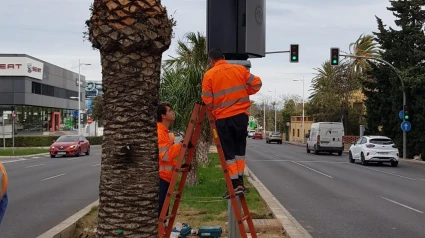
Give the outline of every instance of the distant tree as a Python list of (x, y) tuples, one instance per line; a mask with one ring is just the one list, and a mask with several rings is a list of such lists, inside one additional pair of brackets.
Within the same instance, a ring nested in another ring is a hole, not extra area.
[(103, 97), (101, 96), (97, 96), (93, 99), (92, 112), (92, 118), (97, 121), (103, 120)]

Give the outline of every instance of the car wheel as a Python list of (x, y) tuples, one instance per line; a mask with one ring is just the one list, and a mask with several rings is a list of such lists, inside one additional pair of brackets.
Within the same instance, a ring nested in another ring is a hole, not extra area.
[(77, 157), (79, 157), (81, 154), (81, 149), (80, 147), (78, 151), (75, 155)]
[(362, 165), (366, 166), (368, 163), (365, 159), (364, 155), (365, 154), (361, 153), (361, 161)]
[(391, 166), (393, 167), (397, 167), (398, 165), (398, 161), (391, 161)]
[(314, 154), (317, 155), (319, 154), (319, 150), (318, 152), (317, 147), (315, 144), (314, 149)]
[(353, 158), (351, 151), (349, 153), (349, 161), (350, 163), (354, 163), (355, 161)]
[(309, 155), (310, 152), (310, 149), (308, 148), (308, 144), (306, 147), (306, 151)]
[(50, 155), (51, 158), (55, 158), (57, 156), (53, 155)]
[(88, 147), (86, 154), (85, 152), (86, 155), (90, 155), (90, 147)]
[(342, 156), (343, 151), (342, 153), (342, 151), (338, 151), (338, 156)]

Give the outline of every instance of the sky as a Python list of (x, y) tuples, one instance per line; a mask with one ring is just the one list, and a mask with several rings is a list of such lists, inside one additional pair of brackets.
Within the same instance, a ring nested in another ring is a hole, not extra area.
[[(282, 95), (294, 94), (303, 96), (303, 81), (295, 81), (304, 79), (304, 99), (310, 95), (310, 84), (315, 72), (314, 68), (320, 67), (323, 62), (329, 59), (330, 47), (338, 47), (343, 51), (348, 52), (350, 43), (355, 41), (362, 34), (370, 34), (377, 29), (375, 15), (383, 19), (384, 23), (389, 26), (394, 26), (394, 16), (385, 8), (390, 5), (389, 0), (266, 0), (266, 51), (278, 51), (289, 50), (289, 44), (299, 44), (300, 52), (299, 63), (289, 63), (289, 54), (279, 54), (267, 55), (263, 58), (251, 59), (251, 72), (262, 78), (263, 86), (259, 93), (250, 98), (255, 101), (261, 101), (266, 97), (272, 101), (276, 93), (278, 99)], [(19, 1), (9, 1), (0, 8), (0, 18), (2, 33), (0, 39), (0, 53), (13, 53), (26, 54), (78, 73), (78, 61), (93, 64), (89, 66), (82, 66), (81, 74), (85, 75), (87, 80), (93, 80), (98, 81), (102, 79), (99, 52), (92, 49), (90, 42), (84, 41), (85, 21), (91, 17), (89, 8), (93, 0), (21, 0)], [(163, 60), (175, 55), (176, 40), (183, 38), (185, 33), (192, 31), (206, 32), (206, 0), (162, 0), (162, 4), (167, 7), (168, 13), (173, 15), (176, 21), (175, 36), (169, 50), (163, 53)]]

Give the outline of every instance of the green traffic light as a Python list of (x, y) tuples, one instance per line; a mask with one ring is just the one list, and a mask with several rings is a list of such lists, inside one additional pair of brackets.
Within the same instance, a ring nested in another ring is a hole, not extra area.
[(292, 56), (292, 60), (296, 60), (297, 58), (297, 56)]
[(406, 120), (410, 118), (408, 117), (410, 116), (406, 115), (404, 117)]
[(337, 62), (337, 60), (333, 60), (333, 64), (336, 64)]

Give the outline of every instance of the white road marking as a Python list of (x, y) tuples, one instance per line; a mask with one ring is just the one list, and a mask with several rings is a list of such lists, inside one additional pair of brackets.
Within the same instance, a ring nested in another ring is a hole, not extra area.
[(294, 161), (291, 161), (294, 163), (298, 165), (306, 168), (310, 170), (320, 174), (327, 177), (332, 178), (334, 177), (331, 176), (316, 170), (307, 166), (306, 166)]
[(59, 177), (64, 175), (67, 173), (62, 173), (64, 174), (61, 174), (54, 176), (41, 180), (42, 181), (44, 181)]
[(66, 160), (77, 160), (82, 158), (80, 157), (76, 157), (78, 158), (71, 158)]
[(417, 179), (412, 178), (404, 176), (389, 172), (379, 170), (371, 168), (365, 167), (362, 168), (368, 169), (379, 172), (395, 176), (411, 180), (416, 181)]
[(11, 163), (23, 161), (28, 160), (26, 159), (19, 159), (17, 160), (5, 161), (1, 163), (4, 164)]
[(377, 196), (383, 199), (393, 203), (401, 206), (416, 212), (419, 213), (423, 214), (424, 212), (421, 211), (408, 206), (403, 204), (387, 198), (381, 196)]
[(253, 161), (270, 162), (294, 162), (311, 163), (332, 163), (341, 164), (350, 163), (348, 162), (330, 161), (300, 161), (288, 160), (270, 159), (271, 160), (265, 159), (264, 160), (258, 159), (247, 159), (247, 161)]
[(31, 159), (37, 159), (42, 157), (31, 157)]
[(99, 166), (101, 164), (94, 164), (96, 165), (92, 165), (92, 167)]
[(35, 165), (24, 167), (26, 168), (30, 168), (35, 167), (42, 166), (45, 164), (37, 164), (39, 165)]
[(418, 180), (425, 181), (425, 179), (420, 179)]
[(247, 161), (254, 161), (269, 162), (292, 162), (292, 160), (272, 160), (264, 159), (266, 160), (256, 159), (247, 159)]

